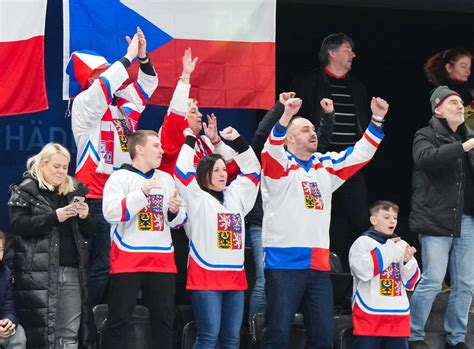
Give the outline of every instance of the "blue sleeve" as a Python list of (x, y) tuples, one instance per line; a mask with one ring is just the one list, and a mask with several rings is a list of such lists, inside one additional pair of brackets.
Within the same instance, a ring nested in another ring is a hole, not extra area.
[(4, 319), (9, 318), (16, 326), (17, 322), (16, 312), (14, 305), (14, 295), (13, 276), (10, 270), (7, 269), (4, 273), (3, 277), (1, 277), (1, 281), (5, 288), (4, 296), (3, 299), (0, 299), (0, 319)]

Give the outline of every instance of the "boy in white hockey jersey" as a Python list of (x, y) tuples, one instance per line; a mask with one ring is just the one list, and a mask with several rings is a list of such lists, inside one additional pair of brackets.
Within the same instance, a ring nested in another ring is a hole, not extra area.
[(352, 306), (353, 310), (352, 317), (356, 339), (352, 348), (375, 349), (408, 349), (408, 338), (410, 334), (410, 305), (407, 297), (406, 290), (412, 291), (420, 277), (420, 273), (417, 262), (413, 256), (417, 250), (402, 240), (394, 233), (397, 223), (399, 208), (395, 203), (388, 201), (376, 201), (370, 210), (370, 220), (372, 227), (361, 235), (353, 244), (349, 253), (349, 262), (354, 281)]
[(111, 175), (104, 188), (103, 209), (104, 216), (111, 225), (111, 241), (110, 262), (111, 268), (108, 318), (104, 328), (101, 348), (129, 348), (134, 346), (133, 332), (129, 326), (139, 290), (142, 290), (144, 303), (150, 310), (152, 337), (152, 347), (172, 349), (173, 345), (173, 332), (176, 265), (174, 259), (174, 250), (169, 227), (175, 227), (184, 223), (186, 219), (186, 214), (177, 195), (173, 178), (169, 174), (155, 169), (160, 165), (163, 152), (158, 134), (150, 130), (140, 130), (129, 136), (129, 150), (132, 161), (132, 165), (124, 165)]

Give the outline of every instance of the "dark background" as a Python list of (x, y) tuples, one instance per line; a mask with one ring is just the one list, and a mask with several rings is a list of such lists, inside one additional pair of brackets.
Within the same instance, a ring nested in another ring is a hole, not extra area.
[[(398, 203), (401, 209), (397, 233), (413, 243), (417, 243), (417, 236), (410, 232), (407, 223), (411, 191), (412, 156), (411, 151), (413, 137), (416, 130), (426, 125), (431, 116), (429, 101), (429, 93), (432, 87), (427, 82), (422, 69), (424, 62), (435, 52), (459, 46), (474, 52), (474, 2), (451, 2), (450, 12), (440, 10), (447, 7), (445, 3), (429, 2), (432, 8), (412, 10), (396, 8), (370, 8), (358, 6), (330, 6), (308, 1), (278, 1), (277, 22), (277, 92), (288, 89), (296, 73), (310, 69), (319, 64), (317, 56), (321, 42), (327, 34), (343, 31), (354, 40), (356, 57), (352, 66), (352, 73), (365, 84), (369, 95), (382, 97), (390, 103), (390, 109), (384, 129), (386, 135), (373, 160), (366, 169), (369, 191), (369, 203), (379, 199), (386, 199)], [(396, 6), (407, 7), (425, 7), (419, 2), (398, 1)], [(333, 2), (358, 4), (357, 1), (331, 1)], [(378, 5), (390, 2), (376, 1)], [(370, 1), (359, 1), (368, 5)]]
[[(317, 66), (317, 53), (322, 39), (331, 32), (344, 32), (354, 39), (356, 56), (352, 73), (365, 83), (369, 94), (385, 98), (390, 104), (390, 111), (384, 128), (386, 136), (368, 170), (370, 201), (385, 199), (397, 202), (401, 207), (398, 233), (413, 242), (417, 239), (409, 230), (406, 223), (409, 210), (410, 186), (412, 165), (411, 146), (415, 131), (426, 124), (431, 116), (429, 105), (429, 92), (431, 88), (426, 81), (422, 69), (423, 64), (429, 56), (444, 49), (461, 46), (474, 52), (474, 2), (469, 0), (459, 1), (400, 1), (394, 2), (378, 0), (287, 1), (277, 0), (276, 60), (277, 64), (277, 93), (287, 90), (295, 74)], [(50, 141), (59, 141), (71, 149), (75, 159), (75, 148), (70, 129), (70, 119), (64, 118), (67, 102), (61, 100), (62, 78), (62, 2), (58, 0), (48, 0), (45, 37), (45, 55), (46, 79), (50, 109), (40, 113), (0, 118), (0, 227), (8, 231), (7, 198), (8, 185), (20, 179), (28, 156), (38, 152), (44, 144)], [(221, 127), (231, 124), (239, 129), (249, 141), (264, 111), (240, 110), (217, 110)], [(166, 109), (148, 105), (139, 127), (159, 129)]]

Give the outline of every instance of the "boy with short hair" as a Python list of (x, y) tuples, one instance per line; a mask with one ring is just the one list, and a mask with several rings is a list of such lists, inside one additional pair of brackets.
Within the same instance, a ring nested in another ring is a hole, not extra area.
[(3, 260), (6, 240), (5, 234), (0, 229), (0, 347), (8, 349), (22, 349), (26, 348), (26, 337), (23, 329), (17, 322), (16, 312), (14, 306), (14, 300), (13, 277), (12, 273)]
[(352, 305), (353, 311), (352, 315), (355, 339), (353, 348), (370, 349), (374, 348), (395, 349), (408, 349), (408, 338), (410, 334), (410, 304), (405, 290), (412, 291), (420, 276), (417, 260), (413, 256), (417, 250), (394, 233), (397, 223), (399, 208), (395, 203), (388, 201), (377, 201), (370, 209), (370, 220), (372, 227), (362, 234), (352, 245), (349, 254), (349, 263), (354, 280)]

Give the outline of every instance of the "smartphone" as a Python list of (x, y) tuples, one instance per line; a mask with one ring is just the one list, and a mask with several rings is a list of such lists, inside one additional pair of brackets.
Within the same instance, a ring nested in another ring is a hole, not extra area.
[(81, 196), (74, 196), (70, 203), (71, 204), (77, 204), (81, 203), (85, 201), (85, 197)]

